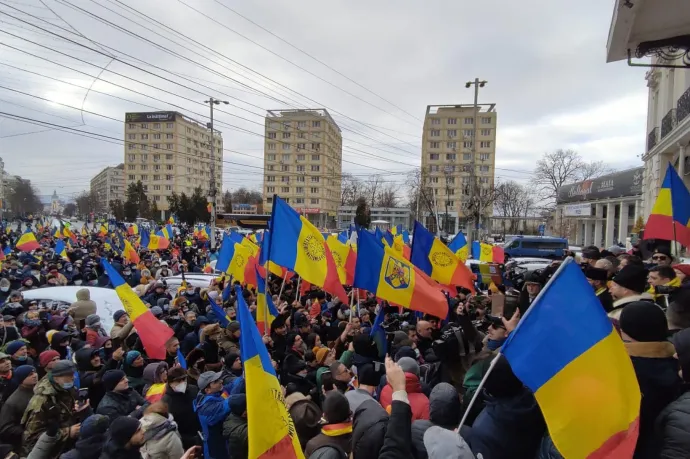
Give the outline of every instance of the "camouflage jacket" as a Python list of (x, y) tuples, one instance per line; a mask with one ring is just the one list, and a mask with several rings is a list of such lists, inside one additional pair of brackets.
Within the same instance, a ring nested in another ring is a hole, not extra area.
[(73, 411), (77, 395), (77, 390), (73, 388), (69, 390), (59, 389), (44, 376), (34, 388), (34, 393), (24, 413), (21, 423), (25, 428), (23, 436), (23, 457), (29, 453), (37, 442), (40, 435), (47, 430), (48, 426), (51, 422), (59, 423), (56, 442), (50, 457), (57, 457), (70, 446), (69, 427), (74, 424)]

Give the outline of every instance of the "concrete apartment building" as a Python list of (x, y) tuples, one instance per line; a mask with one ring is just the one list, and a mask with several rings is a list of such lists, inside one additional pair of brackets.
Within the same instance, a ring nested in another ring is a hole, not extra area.
[(163, 211), (169, 209), (167, 197), (171, 196), (173, 192), (191, 194), (195, 188), (200, 186), (206, 195), (209, 193), (211, 178), (211, 163), (215, 164), (216, 185), (217, 195), (221, 195), (223, 161), (223, 140), (220, 131), (214, 129), (213, 142), (213, 156), (211, 152), (211, 134), (207, 126), (178, 112), (166, 112), (146, 112), (126, 113), (124, 163), (125, 189), (131, 183), (142, 182), (150, 200), (155, 201), (158, 208)]
[[(436, 228), (436, 213), (442, 230), (453, 233), (466, 228), (466, 212), (470, 199), (471, 172), (474, 154), (474, 168), (477, 191), (490, 188), (494, 184), (497, 115), (494, 104), (478, 104), (476, 112), (473, 104), (461, 105), (432, 105), (427, 107), (424, 123), (422, 147), (422, 175), (426, 188), (432, 190), (433, 195), (427, 197), (435, 209), (434, 213), (429, 212), (424, 205), (424, 218), (427, 228)], [(488, 219), (493, 214), (490, 206), (484, 213)]]
[(340, 129), (326, 109), (298, 109), (296, 110), (268, 110), (265, 121), (264, 170), (263, 190), (264, 212), (269, 214), (272, 208), (273, 194), (277, 194), (316, 225), (322, 227), (335, 227), (338, 208), (340, 202), (342, 163), (342, 137)]
[(109, 212), (109, 203), (118, 199), (124, 202), (125, 198), (125, 191), (124, 162), (117, 166), (106, 167), (90, 180), (90, 192), (97, 197), (98, 205), (99, 212)]

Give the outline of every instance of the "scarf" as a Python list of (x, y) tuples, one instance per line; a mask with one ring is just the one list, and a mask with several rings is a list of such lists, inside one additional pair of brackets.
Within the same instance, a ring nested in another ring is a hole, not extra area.
[(325, 435), (330, 437), (334, 437), (352, 433), (353, 429), (351, 421), (335, 424), (330, 424), (323, 426), (321, 432)]

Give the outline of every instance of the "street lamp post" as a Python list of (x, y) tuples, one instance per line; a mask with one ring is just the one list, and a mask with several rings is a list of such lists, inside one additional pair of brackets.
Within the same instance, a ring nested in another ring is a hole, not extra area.
[[(213, 119), (214, 106), (222, 103), (227, 105), (229, 102), (216, 99), (210, 96), (209, 100), (204, 101), (204, 103), (208, 103), (210, 108), (210, 121), (207, 125), (210, 130), (210, 170), (211, 178), (209, 186), (209, 199), (212, 205), (210, 219), (211, 228), (210, 241), (210, 248), (215, 250), (216, 244), (216, 218), (217, 196), (217, 190), (215, 170), (214, 137)], [(222, 153), (219, 149), (219, 154), (222, 155)]]
[[(479, 78), (475, 78), (474, 81), (467, 81), (465, 87), (469, 88), (474, 85), (474, 100), (473, 107), (474, 111), (473, 124), (473, 138), (471, 142), (471, 148), (470, 183), (470, 211), (474, 214), (475, 210), (476, 174), (476, 167), (475, 163), (476, 155), (476, 149), (478, 133), (478, 111), (479, 113), (478, 102), (479, 88), (485, 86), (487, 82), (486, 80), (479, 80)], [(473, 215), (471, 214), (470, 223), (467, 228), (467, 237), (469, 241), (472, 241), (474, 226), (478, 224), (478, 218), (475, 220)]]

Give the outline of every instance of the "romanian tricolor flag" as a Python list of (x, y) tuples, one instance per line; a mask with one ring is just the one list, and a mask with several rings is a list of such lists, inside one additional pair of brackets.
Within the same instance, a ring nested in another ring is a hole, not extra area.
[(303, 216), (299, 214), (283, 200), (275, 195), (270, 225), (271, 239), (267, 255), (268, 259), (290, 270), (294, 271), (305, 280), (321, 288), (325, 291), (344, 300), (347, 295), (339, 279), (337, 267), (330, 249), (320, 231)]
[(348, 285), (352, 285), (354, 277), (354, 273), (356, 262), (356, 253), (351, 246), (340, 242), (338, 236), (330, 234), (327, 239), (327, 243), (335, 262), (341, 284)]
[(140, 234), (139, 233), (139, 229), (137, 224), (133, 224), (127, 228), (127, 230), (128, 234), (132, 236)]
[(448, 309), (448, 303), (438, 284), (428, 277), (425, 273), (410, 262), (401, 257), (391, 248), (382, 246), (371, 233), (361, 230), (358, 240), (358, 252), (353, 286), (371, 292), (377, 297), (410, 309), (430, 314), (442, 319), (447, 317)]
[(102, 224), (101, 224), (98, 235), (99, 237), (103, 237), (107, 236), (108, 232), (108, 224), (106, 223)]
[(17, 241), (15, 246), (18, 250), (26, 252), (30, 252), (39, 248), (40, 246), (34, 234), (28, 228)]
[(65, 242), (62, 240), (58, 240), (55, 247), (54, 252), (55, 250), (55, 254), (68, 261), (70, 261), (68, 256), (67, 255)]
[(140, 258), (137, 252), (129, 241), (125, 239), (124, 242), (124, 248), (122, 252), (122, 256), (131, 263), (137, 264), (140, 263)]
[(57, 227), (56, 226), (52, 236), (56, 239), (62, 239), (63, 235), (61, 229)]
[(258, 329), (261, 334), (269, 334), (270, 326), (273, 321), (279, 314), (274, 304), (271, 296), (266, 291), (265, 281), (261, 276), (257, 269), (257, 299), (256, 320)]
[(74, 242), (78, 241), (76, 236), (71, 230), (68, 223), (66, 224), (62, 222), (60, 222), (61, 229), (62, 233), (63, 236), (68, 238), (74, 241)]
[(141, 233), (140, 245), (150, 250), (163, 250), (169, 248), (169, 240), (159, 235), (151, 234), (147, 230), (142, 230)]
[(173, 225), (177, 224), (176, 217), (173, 215), (171, 215), (168, 220), (167, 223), (171, 225)]
[(250, 252), (252, 257), (258, 257), (260, 249), (260, 247), (249, 239), (236, 232), (231, 232), (229, 236), (231, 240), (247, 248)]
[(152, 404), (162, 399), (165, 393), (166, 387), (166, 383), (155, 383), (146, 391), (145, 398), (150, 404)]
[(253, 256), (250, 249), (245, 245), (232, 239), (231, 235), (225, 234), (221, 245), (220, 250), (216, 264), (216, 270), (232, 275), (234, 279), (242, 283), (247, 283), (252, 285), (256, 285), (256, 275), (255, 270), (257, 257)]
[(270, 244), (270, 232), (266, 229), (262, 234), (258, 263), (258, 270), (265, 279), (266, 277), (264, 266), (268, 263), (268, 268), (271, 273), (275, 275), (288, 280), (292, 278), (292, 275), (288, 269), (280, 266), (273, 262), (267, 262), (267, 258), (268, 248)]
[(241, 325), (240, 343), (241, 359), (243, 363), (246, 386), (246, 397), (249, 447), (248, 455), (249, 459), (303, 459), (304, 457), (291, 417), (286, 407), (275, 371), (272, 366), (270, 357), (243, 297), (241, 288), (237, 286), (238, 319)]
[(454, 287), (462, 287), (474, 292), (474, 276), (468, 267), (441, 240), (437, 238), (421, 224), (415, 220), (414, 229), (414, 237), (410, 261), (434, 280), (445, 286)]
[(459, 258), (464, 262), (468, 259), (469, 248), (466, 239), (463, 233), (458, 233), (448, 246), (451, 251)]
[(133, 324), (145, 349), (148, 356), (153, 359), (162, 360), (166, 358), (165, 344), (173, 335), (173, 330), (169, 327), (155, 318), (153, 314), (144, 304), (134, 291), (129, 286), (115, 269), (104, 258), (102, 265)]
[(169, 240), (172, 240), (174, 236), (174, 233), (170, 224), (166, 224), (166, 225), (162, 227), (158, 235), (160, 235), (164, 237)]
[(554, 444), (564, 458), (606, 458), (613, 459), (632, 458), (638, 435), (641, 394), (634, 369), (621, 339), (577, 264), (568, 258), (562, 265), (504, 344), (501, 349), (516, 376), (533, 392), (543, 414)]
[(690, 247), (690, 192), (673, 166), (669, 164), (666, 174), (658, 195), (644, 229), (644, 239), (659, 239), (679, 242), (683, 246)]
[(476, 241), (472, 242), (472, 258), (483, 262), (504, 264), (505, 255), (502, 247)]

